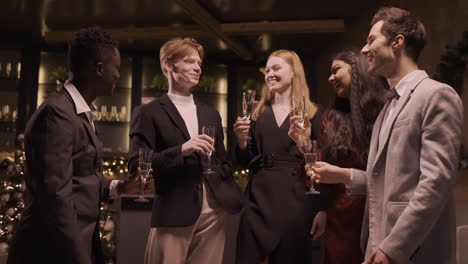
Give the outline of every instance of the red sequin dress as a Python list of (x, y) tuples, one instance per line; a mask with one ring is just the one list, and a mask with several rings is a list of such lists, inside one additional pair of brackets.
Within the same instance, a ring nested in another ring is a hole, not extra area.
[[(344, 184), (324, 184), (318, 187), (328, 192), (327, 222), (324, 243), (325, 248), (324, 253), (324, 263), (329, 264), (361, 264), (364, 260), (364, 256), (360, 247), (360, 237), (365, 206), (365, 196), (347, 196)], [(337, 166), (345, 168), (353, 168), (365, 170), (366, 165), (360, 163), (356, 152), (336, 160), (324, 160), (324, 161)], [(329, 111), (326, 111), (323, 117), (321, 125), (321, 131), (319, 139), (319, 148), (320, 146), (320, 140), (326, 132)], [(319, 159), (321, 157), (319, 152)]]

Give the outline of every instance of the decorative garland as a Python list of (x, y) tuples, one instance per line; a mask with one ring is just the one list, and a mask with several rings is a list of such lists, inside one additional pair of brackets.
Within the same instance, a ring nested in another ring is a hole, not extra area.
[[(27, 173), (25, 169), (24, 134), (18, 135), (18, 148), (12, 155), (0, 160), (0, 256), (5, 256), (8, 252), (9, 246), (25, 205), (24, 201), (25, 185), (24, 178)], [(114, 220), (115, 210), (110, 204), (101, 203), (101, 212), (99, 221), (100, 233), (106, 263), (115, 263), (116, 255), (116, 247), (117, 243), (115, 234), (116, 228)], [(104, 160), (104, 176), (108, 179), (122, 179), (128, 172), (127, 163), (129, 162), (123, 157)]]
[(456, 90), (459, 95), (461, 95), (463, 88), (463, 81), (465, 68), (468, 61), (468, 30), (463, 32), (462, 40), (458, 43), (454, 45), (448, 45), (446, 48), (446, 53), (441, 56), (441, 62), (437, 66), (436, 73), (433, 78), (439, 81), (450, 85)]
[[(461, 97), (464, 88), (464, 74), (466, 66), (468, 62), (468, 30), (463, 32), (462, 40), (458, 43), (454, 45), (448, 45), (446, 48), (446, 53), (441, 56), (441, 62), (437, 66), (437, 71), (433, 78), (439, 81), (448, 84), (454, 88)], [(460, 154), (460, 168), (468, 168), (468, 150), (464, 145)]]
[[(9, 157), (1, 161), (0, 168), (0, 255), (6, 255), (8, 251), (9, 245), (12, 239), (15, 228), (21, 216), (22, 211), (25, 207), (24, 198), (25, 187), (24, 178), (25, 152), (24, 154), (23, 144), (20, 144), (20, 148), (16, 150), (13, 157)], [(21, 143), (25, 139), (21, 134), (18, 139)]]

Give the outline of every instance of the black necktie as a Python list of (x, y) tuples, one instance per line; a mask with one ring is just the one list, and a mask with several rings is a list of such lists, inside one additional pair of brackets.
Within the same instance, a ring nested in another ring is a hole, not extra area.
[(389, 103), (392, 99), (396, 99), (398, 100), (400, 96), (398, 94), (395, 88), (392, 88), (388, 90), (385, 94), (386, 97)]

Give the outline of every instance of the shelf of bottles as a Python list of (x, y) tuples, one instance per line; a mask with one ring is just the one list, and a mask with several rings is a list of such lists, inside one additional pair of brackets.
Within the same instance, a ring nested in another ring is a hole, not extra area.
[[(121, 78), (114, 91), (112, 96), (100, 96), (93, 102), (96, 109), (94, 122), (99, 138), (102, 140), (103, 146), (104, 157), (125, 157), (129, 149), (129, 130), (131, 94), (131, 71), (131, 58), (122, 55), (121, 68), (120, 72)], [(65, 53), (41, 52), (41, 63), (39, 73), (38, 99), (37, 104), (38, 106), (48, 97), (62, 89), (63, 83), (68, 78), (67, 67), (67, 58)]]
[(15, 151), (16, 127), (17, 112), (18, 90), (19, 80), (21, 76), (21, 61), (20, 63), (21, 54), (19, 50), (9, 49), (2, 49), (0, 52), (0, 153), (11, 153)]
[(50, 52), (41, 52), (38, 82), (38, 86), (37, 107), (41, 105), (46, 98), (56, 93), (62, 89), (63, 82), (67, 79), (68, 75), (67, 66), (67, 57), (66, 53)]
[[(222, 119), (222, 124), (225, 135), (225, 145), (227, 145), (227, 138), (226, 134), (227, 122), (227, 113), (228, 105), (227, 95), (228, 91), (227, 82), (227, 66), (222, 64), (211, 64), (209, 65), (203, 65), (202, 70), (203, 72), (198, 86), (193, 88), (194, 97), (205, 103), (215, 107), (220, 114)], [(154, 59), (147, 58), (143, 60), (142, 89), (142, 104), (148, 103), (167, 92), (167, 79), (162, 73), (159, 63)]]
[(95, 101), (95, 105), (97, 112), (95, 124), (103, 144), (104, 155), (110, 157), (116, 157), (127, 156), (129, 149), (130, 112), (131, 106), (132, 71), (132, 59), (127, 56), (122, 56), (121, 60), (120, 75), (121, 77), (114, 91), (112, 96), (104, 96), (98, 97)]

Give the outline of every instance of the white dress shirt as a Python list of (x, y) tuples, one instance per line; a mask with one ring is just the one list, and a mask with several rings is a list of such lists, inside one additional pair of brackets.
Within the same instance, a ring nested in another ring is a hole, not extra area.
[(64, 85), (64, 88), (67, 90), (71, 97), (76, 109), (77, 115), (84, 113), (86, 114), (87, 118), (91, 125), (94, 131), (95, 131), (95, 127), (93, 122), (96, 110), (94, 106), (92, 104), (88, 105), (80, 93), (77, 89), (71, 82), (67, 80)]
[[(382, 124), (379, 135), (379, 148), (382, 146), (384, 138), (382, 137), (382, 133), (388, 129), (388, 120), (392, 120), (388, 117), (391, 117), (394, 113), (395, 115), (395, 110), (398, 103), (398, 99), (394, 99), (387, 103), (388, 104)], [(421, 70), (417, 70), (408, 74), (404, 77), (395, 85), (395, 89), (400, 98), (406, 91), (412, 88), (407, 86), (407, 84), (411, 82), (417, 74), (417, 73), (423, 71)]]

